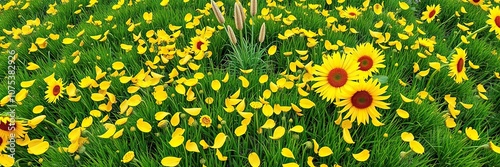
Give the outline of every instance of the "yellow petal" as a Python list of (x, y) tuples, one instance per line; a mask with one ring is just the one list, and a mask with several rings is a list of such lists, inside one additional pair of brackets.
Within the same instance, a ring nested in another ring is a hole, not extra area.
[(138, 105), (140, 104), (142, 100), (141, 96), (136, 94), (137, 95), (134, 95), (128, 99), (128, 105), (133, 107)]
[(105, 133), (97, 137), (102, 138), (110, 138), (116, 131), (116, 126), (113, 124), (106, 124), (105, 126), (107, 130)]
[(220, 132), (216, 137), (214, 141), (214, 145), (211, 148), (217, 149), (222, 147), (224, 144), (226, 140), (226, 136), (227, 137), (224, 133)]
[(264, 123), (265, 124), (261, 126), (261, 128), (268, 129), (274, 128), (275, 126), (275, 121), (271, 119), (266, 119), (268, 120)]
[(359, 153), (355, 154), (352, 154), (355, 159), (360, 162), (363, 162), (369, 159), (370, 155), (370, 151), (366, 149), (365, 149)]
[(28, 143), (28, 148), (27, 150), (29, 154), (38, 155), (40, 155), (46, 152), (50, 146), (48, 142), (46, 141), (42, 141), (43, 139), (43, 137), (41, 141), (40, 139), (31, 140), (29, 144)]
[(418, 154), (423, 154), (425, 152), (425, 148), (417, 141), (413, 140), (409, 142), (410, 147), (412, 150), (413, 151)]
[(13, 166), (15, 161), (14, 158), (13, 158), (6, 154), (0, 154), (0, 165), (8, 167)]
[(477, 131), (471, 127), (467, 127), (465, 131), (467, 137), (472, 140), (476, 141), (480, 140), (479, 136)]
[(229, 74), (227, 71), (226, 73), (222, 81), (222, 82), (227, 83), (229, 80)]
[(194, 152), (198, 152), (198, 153), (200, 152), (198, 147), (196, 143), (195, 142), (191, 142), (191, 140), (189, 140), (186, 142), (186, 146), (185, 147), (187, 151)]
[(287, 148), (282, 148), (281, 153), (282, 156), (289, 158), (295, 159), (295, 158), (291, 150)]
[(171, 140), (169, 142), (170, 145), (175, 148), (176, 147), (180, 146), (183, 142), (184, 140), (184, 136), (180, 135), (176, 135), (178, 136), (173, 136)]
[(91, 116), (84, 118), (81, 124), (81, 127), (86, 128), (90, 126), (93, 122), (93, 117)]
[(459, 102), (463, 107), (467, 109), (471, 109), (473, 106), (473, 104), (468, 104), (460, 102)]
[(34, 107), (32, 111), (33, 111), (34, 114), (38, 114), (42, 112), (44, 110), (44, 106), (40, 105), (38, 105)]
[(347, 128), (343, 128), (343, 138), (345, 142), (349, 144), (353, 144), (355, 143), (352, 138), (348, 129)]
[(142, 132), (147, 133), (151, 131), (152, 127), (149, 123), (144, 121), (143, 118), (141, 118), (137, 120), (136, 125), (138, 129)]
[(25, 68), (28, 70), (35, 70), (40, 68), (41, 67), (36, 64), (31, 62), (29, 62), (27, 67)]
[(183, 108), (183, 110), (192, 116), (195, 116), (199, 115), (200, 111), (201, 113), (202, 108)]
[(217, 80), (213, 80), (211, 84), (212, 89), (216, 91), (218, 91), (221, 87), (221, 83)]
[(297, 125), (295, 126), (288, 131), (290, 131), (298, 133), (302, 133), (304, 130), (304, 129), (301, 125)]
[(199, 143), (203, 148), (204, 149), (208, 149), (209, 147), (209, 145), (203, 140), (202, 139)]
[(225, 161), (229, 158), (227, 156), (223, 156), (219, 149), (216, 149), (216, 155), (218, 159), (218, 160), (223, 161)]
[(268, 50), (268, 54), (271, 56), (275, 54), (277, 49), (277, 46), (276, 45), (272, 45)]
[(239, 76), (238, 79), (241, 80), (242, 85), (245, 89), (246, 88), (249, 86), (249, 81), (243, 76)]
[(333, 154), (333, 152), (329, 147), (325, 146), (323, 147), (321, 147), (318, 152), (318, 156), (323, 157), (329, 156), (329, 155)]
[(403, 132), (401, 135), (402, 140), (406, 142), (409, 142), (414, 140), (414, 137), (412, 133), (407, 132)]
[(456, 127), (456, 122), (455, 124), (454, 118), (449, 117), (445, 120), (445, 124), (447, 128), (452, 128)]
[(259, 77), (259, 83), (263, 84), (264, 83), (268, 81), (268, 75), (265, 74)]
[(20, 82), (22, 83), (20, 85), (22, 86), (20, 87), (27, 88), (31, 87), (36, 80), (35, 79), (33, 80)]
[(473, 69), (478, 69), (481, 67), (478, 65), (476, 65), (472, 63), (473, 62), (469, 60), (468, 62), (470, 67)]
[(265, 116), (268, 117), (272, 116), (274, 112), (273, 113), (273, 109), (271, 105), (267, 104), (266, 104), (262, 107), (262, 111)]
[(302, 98), (301, 100), (300, 98), (299, 104), (302, 108), (309, 109), (313, 107), (314, 105), (315, 107), (315, 103), (308, 99), (304, 98)]
[(400, 93), (400, 95), (403, 101), (407, 103), (415, 101), (412, 99), (410, 99), (405, 96), (404, 95)]
[(247, 131), (247, 125), (244, 124), (239, 126), (235, 129), (234, 130), (234, 135), (235, 133), (237, 137), (238, 135), (238, 137), (246, 133)]
[(93, 101), (97, 102), (101, 101), (105, 99), (105, 95), (104, 95), (100, 93), (92, 93), (91, 98)]
[(164, 166), (177, 166), (180, 162), (182, 158), (172, 157), (165, 157), (161, 160), (161, 164)]
[(405, 119), (409, 118), (409, 113), (406, 111), (402, 109), (397, 109), (396, 111), (398, 116)]
[(405, 10), (409, 9), (409, 5), (407, 3), (403, 2), (400, 1), (399, 4), (400, 8), (404, 10)]
[(69, 45), (67, 44), (72, 44), (73, 43), (75, 39), (71, 38), (64, 38), (62, 42), (64, 44)]
[(300, 167), (297, 163), (293, 162), (289, 162), (291, 163), (282, 164), (282, 167)]
[(162, 111), (160, 111), (156, 113), (155, 116), (155, 120), (159, 121), (163, 119), (168, 115), (170, 115), (170, 113)]
[(490, 148), (495, 152), (499, 154), (500, 154), (500, 147), (495, 145), (494, 143), (490, 141), (489, 144)]
[(274, 130), (273, 135), (274, 136), (270, 136), (270, 138), (276, 140), (281, 138), (285, 133), (285, 128), (281, 126), (279, 126)]
[(259, 167), (261, 162), (259, 156), (254, 152), (253, 152), (249, 154), (248, 157), (249, 162), (251, 166), (252, 167)]

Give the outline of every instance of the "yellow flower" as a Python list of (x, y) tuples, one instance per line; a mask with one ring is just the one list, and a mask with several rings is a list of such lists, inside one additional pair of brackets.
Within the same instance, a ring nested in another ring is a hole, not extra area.
[(319, 93), (322, 98), (332, 103), (334, 99), (339, 100), (340, 94), (353, 85), (355, 80), (358, 80), (359, 73), (358, 68), (358, 64), (351, 56), (343, 55), (342, 56), (337, 52), (330, 56), (323, 57), (323, 64), (320, 66), (315, 66), (315, 73), (314, 73), (317, 77), (314, 78), (313, 81), (317, 81), (312, 87), (313, 89), (316, 88), (315, 92)]
[(488, 11), (490, 12), (488, 16), (490, 19), (487, 20), (486, 23), (492, 26), (491, 27), (489, 31), (490, 32), (495, 31), (496, 34), (500, 34), (500, 7), (498, 6), (497, 6), (493, 8)]
[(135, 155), (133, 151), (128, 151), (123, 157), (121, 161), (121, 162), (126, 163), (127, 163), (133, 160)]
[(466, 53), (463, 49), (459, 48), (456, 49), (457, 54), (452, 55), (452, 60), (450, 61), (449, 68), (450, 70), (448, 76), (452, 77), (455, 81), (457, 83), (461, 83), (466, 80), (468, 80), (468, 78), (465, 72), (466, 71), (465, 69)]
[(8, 141), (9, 139), (8, 137), (0, 136), (0, 151), (3, 152), (7, 146), (7, 144), (10, 142)]
[(365, 43), (363, 44), (357, 45), (353, 52), (352, 51), (352, 55), (359, 63), (359, 68), (357, 68), (361, 71), (359, 75), (361, 79), (367, 79), (367, 78), (372, 76), (374, 72), (375, 73), (379, 73), (378, 68), (383, 68), (387, 67), (383, 64), (385, 56), (386, 55), (383, 55), (381, 50), (374, 48), (372, 44), (370, 43)]
[(27, 132), (25, 132), (29, 129), (25, 126), (27, 125), (22, 122), (24, 121), (16, 121), (7, 116), (4, 116), (0, 117), (0, 137), (9, 138), (10, 138), (10, 136), (13, 132), (15, 134), (16, 138), (20, 138), (24, 137)]
[(65, 89), (61, 78), (57, 80), (54, 78), (54, 74), (52, 74), (44, 79), (47, 85), (47, 89), (45, 92), (45, 99), (50, 103), (55, 103), (59, 98), (63, 96), (62, 93)]
[(200, 120), (201, 126), (207, 127), (207, 128), (211, 126), (212, 120), (210, 117), (211, 116), (206, 115), (202, 115), (204, 116), (201, 116)]
[(152, 12), (144, 12), (143, 17), (143, 19), (147, 22), (145, 23), (150, 24), (152, 22), (153, 14)]
[(203, 52), (208, 50), (208, 46), (210, 42), (206, 39), (203, 37), (197, 36), (193, 38), (192, 37), (190, 43), (192, 46), (192, 50), (196, 53), (201, 52), (199, 51)]
[(439, 3), (436, 7), (436, 5), (428, 6), (426, 8), (427, 10), (422, 13), (422, 15), (421, 20), (423, 21), (427, 21), (429, 23), (433, 20), (435, 19), (436, 15), (438, 15), (440, 13), (441, 9)]
[(370, 118), (373, 122), (372, 123), (376, 126), (384, 125), (377, 120), (381, 115), (376, 109), (376, 107), (384, 109), (389, 109), (389, 103), (382, 102), (387, 99), (391, 96), (381, 96), (387, 91), (388, 85), (380, 89), (380, 83), (375, 80), (371, 79), (367, 81), (360, 80), (360, 82), (353, 85), (352, 89), (346, 89), (340, 96), (341, 99), (345, 99), (335, 104), (344, 107), (340, 112), (341, 113), (348, 111), (344, 118), (345, 119), (350, 117), (351, 121), (357, 120), (358, 124), (362, 123), (364, 124), (369, 123)]
[(353, 6), (349, 6), (345, 9), (347, 10), (342, 10), (340, 11), (340, 15), (342, 18), (355, 19), (360, 15), (361, 15), (361, 13), (358, 8), (352, 7)]

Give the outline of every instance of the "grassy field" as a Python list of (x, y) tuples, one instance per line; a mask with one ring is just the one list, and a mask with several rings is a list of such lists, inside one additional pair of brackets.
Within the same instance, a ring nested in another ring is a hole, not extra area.
[(159, 0), (155, 1), (137, 0), (100, 1), (96, 0), (18, 1), (0, 1), (0, 107), (0, 166), (11, 166), (278, 166), (498, 166), (500, 162), (500, 89), (500, 9), (498, 0), (394, 1), (371, 0), (361, 1), (327, 0), (250, 0)]

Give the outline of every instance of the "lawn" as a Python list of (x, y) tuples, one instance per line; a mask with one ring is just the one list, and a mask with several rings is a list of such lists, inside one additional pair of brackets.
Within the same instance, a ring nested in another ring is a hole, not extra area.
[(500, 53), (500, 0), (451, 0), (435, 1), (395, 0), (388, 1), (378, 0), (353, 1), (345, 0), (137, 0), (100, 1), (95, 0), (12, 0), (0, 2), (0, 110), (0, 166), (205, 166), (209, 167), (228, 166), (322, 166), (499, 166), (500, 159)]

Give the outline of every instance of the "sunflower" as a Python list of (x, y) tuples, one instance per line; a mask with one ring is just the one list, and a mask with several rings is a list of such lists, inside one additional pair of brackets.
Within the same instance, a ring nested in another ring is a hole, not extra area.
[(377, 80), (369, 79), (368, 81), (360, 80), (360, 82), (353, 85), (352, 89), (344, 89), (344, 92), (340, 96), (343, 100), (335, 104), (338, 106), (345, 106), (340, 112), (341, 113), (348, 111), (344, 118), (345, 119), (349, 118), (349, 116), (351, 121), (357, 120), (358, 125), (361, 123), (365, 124), (370, 122), (368, 121), (372, 118), (372, 123), (377, 126), (383, 124), (378, 121), (381, 115), (375, 108), (390, 109), (389, 104), (382, 101), (387, 99), (391, 96), (382, 96), (387, 90), (388, 86), (380, 88), (380, 84)]
[(452, 55), (452, 60), (449, 64), (449, 67), (450, 71), (448, 75), (454, 79), (456, 83), (460, 83), (463, 81), (468, 80), (468, 78), (465, 72), (466, 71), (465, 69), (466, 53), (463, 49), (459, 48), (456, 49), (457, 54)]
[(480, 5), (482, 5), (484, 2), (484, 0), (469, 0), (470, 3), (477, 6)]
[(496, 34), (500, 34), (500, 7), (498, 6), (495, 7), (491, 9), (490, 8), (490, 12), (488, 16), (490, 19), (485, 22), (490, 25), (491, 25), (490, 32), (495, 31)]
[(356, 47), (351, 54), (359, 63), (360, 77), (360, 79), (367, 79), (367, 78), (372, 76), (373, 74), (371, 73), (379, 73), (378, 68), (383, 68), (387, 67), (383, 64), (385, 56), (386, 55), (383, 55), (381, 50), (374, 48), (372, 44), (368, 43), (364, 43), (364, 44), (357, 45)]
[(4, 151), (7, 146), (7, 145), (9, 142), (8, 140), (9, 138), (1, 136), (0, 137), (0, 152), (4, 152)]
[(208, 50), (208, 45), (210, 42), (203, 37), (198, 36), (191, 38), (191, 42), (189, 43), (193, 46), (191, 47), (194, 52), (197, 53), (201, 51), (203, 52)]
[(336, 52), (331, 56), (323, 56), (323, 64), (320, 66), (315, 66), (315, 73), (316, 77), (312, 80), (317, 81), (312, 87), (313, 89), (317, 87), (316, 92), (319, 93), (322, 99), (327, 99), (327, 101), (333, 102), (334, 99), (339, 101), (339, 96), (343, 91), (347, 87), (352, 85), (355, 83), (354, 80), (358, 80), (359, 73), (358, 68), (358, 63), (351, 56), (343, 55), (341, 57), (340, 53)]
[(437, 7), (436, 5), (428, 6), (426, 8), (427, 10), (422, 13), (422, 15), (421, 20), (424, 21), (424, 20), (428, 22), (429, 23), (440, 13), (441, 9), (440, 5), (438, 3)]
[(55, 103), (61, 96), (62, 98), (62, 93), (64, 90), (65, 89), (61, 78), (57, 80), (54, 78), (54, 74), (52, 74), (44, 79), (44, 80), (48, 86), (47, 87), (47, 91), (45, 91), (45, 99), (50, 103)]
[(345, 10), (341, 10), (340, 13), (340, 15), (342, 18), (355, 19), (360, 15), (361, 15), (361, 13), (358, 8), (352, 7), (353, 6), (348, 6)]
[(212, 120), (210, 117), (211, 116), (206, 115), (202, 115), (204, 116), (201, 116), (200, 121), (201, 125), (208, 128), (209, 127), (211, 126)]
[(8, 139), (12, 136), (10, 135), (13, 134), (17, 137), (15, 138), (22, 138), (28, 132), (26, 132), (28, 129), (26, 124), (21, 121), (15, 121), (13, 124), (11, 121), (11, 117), (7, 116), (0, 116), (0, 137), (5, 138), (3, 139)]

